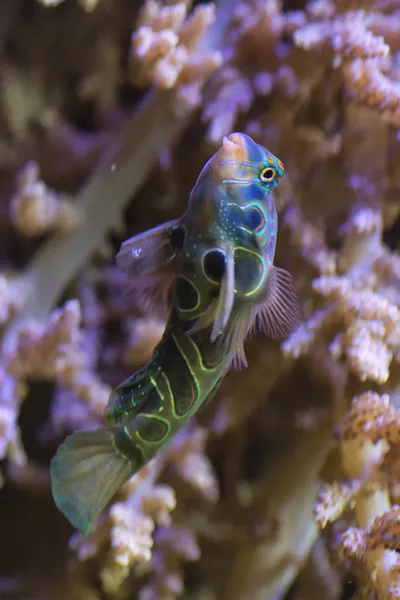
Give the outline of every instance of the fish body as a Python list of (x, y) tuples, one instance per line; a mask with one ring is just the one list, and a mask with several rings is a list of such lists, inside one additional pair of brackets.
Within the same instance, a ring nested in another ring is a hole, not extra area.
[[(188, 332), (186, 323), (181, 321), (173, 309), (164, 334), (146, 365), (114, 389), (105, 411), (105, 418), (114, 425), (123, 425), (136, 421), (134, 428), (139, 428), (135, 443), (140, 447), (145, 438), (144, 432), (153, 429), (154, 439), (149, 440), (151, 447), (142, 451), (144, 463), (154, 456), (154, 447), (158, 451), (177, 431), (182, 425), (202, 404), (205, 399), (220, 381), (227, 370), (229, 363), (229, 355), (221, 355), (216, 344), (210, 341), (209, 331), (203, 330), (192, 333)], [(158, 438), (155, 430), (159, 432)]]
[(246, 365), (242, 344), (252, 328), (273, 337), (284, 337), (296, 324), (300, 317), (298, 302), (289, 273), (273, 265), (277, 231), (277, 217), (272, 192), (283, 173), (283, 165), (277, 158), (244, 134), (235, 133), (224, 139), (221, 148), (204, 166), (190, 195), (187, 211), (183, 216), (132, 238), (123, 243), (117, 258), (119, 268), (130, 275), (141, 298), (150, 305), (164, 305), (170, 317), (164, 335), (147, 364), (112, 391), (105, 415), (111, 426), (94, 431), (78, 431), (69, 436), (58, 450), (51, 464), (52, 490), (56, 504), (74, 526), (85, 534), (90, 530), (94, 520), (121, 485), (157, 454), (197, 410), (214, 396), (223, 377), (231, 366), (240, 368)]
[(118, 266), (132, 277), (145, 302), (169, 305), (173, 302), (178, 316), (184, 321), (192, 322), (192, 331), (211, 327), (211, 341), (217, 340), (222, 353), (227, 353), (233, 345), (238, 349), (232, 356), (232, 367), (239, 369), (247, 365), (243, 349), (243, 341), (251, 331), (261, 331), (273, 338), (285, 338), (300, 320), (300, 310), (290, 274), (274, 266), (278, 221), (273, 192), (284, 173), (283, 164), (277, 157), (243, 133), (234, 133), (223, 139), (221, 147), (203, 167), (190, 194), (187, 210), (183, 216), (124, 242), (117, 257)]
[(71, 434), (59, 448), (51, 463), (52, 490), (55, 503), (72, 524), (84, 534), (88, 533), (98, 515), (121, 485), (159, 453), (202, 405), (210, 400), (216, 392), (222, 379), (229, 367), (230, 357), (219, 352), (216, 344), (210, 341), (209, 331), (204, 330), (189, 335), (173, 310), (165, 333), (146, 366), (117, 387), (113, 392), (105, 412), (107, 419), (112, 425), (93, 431), (78, 431)]

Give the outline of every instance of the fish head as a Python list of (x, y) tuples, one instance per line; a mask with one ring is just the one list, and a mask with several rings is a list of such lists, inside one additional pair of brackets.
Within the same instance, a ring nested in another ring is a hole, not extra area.
[(275, 189), (284, 173), (284, 165), (277, 157), (265, 148), (257, 143), (249, 136), (243, 133), (236, 132), (223, 138), (221, 146), (209, 162), (214, 184), (231, 187), (231, 195), (240, 197), (242, 188), (258, 186), (266, 195)]
[(261, 294), (270, 269), (273, 263), (275, 252), (278, 222), (277, 213), (272, 193), (284, 173), (284, 165), (275, 155), (243, 133), (234, 133), (223, 140), (222, 146), (213, 158), (212, 169), (218, 210), (217, 221), (220, 229), (232, 243), (235, 263), (235, 295), (237, 301), (251, 301)]
[(220, 148), (204, 166), (190, 195), (188, 209), (180, 221), (181, 248), (175, 285), (175, 301), (177, 313), (181, 319), (197, 319), (218, 294), (230, 260), (234, 262), (234, 272), (235, 300), (252, 301), (262, 289), (274, 257), (277, 231), (277, 214), (271, 192), (277, 185), (284, 172), (283, 163), (276, 157), (243, 133), (234, 133), (224, 138)]

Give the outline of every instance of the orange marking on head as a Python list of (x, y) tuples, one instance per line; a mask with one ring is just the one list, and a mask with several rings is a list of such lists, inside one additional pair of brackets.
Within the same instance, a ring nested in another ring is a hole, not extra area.
[(278, 159), (277, 163), (279, 168), (283, 171), (284, 171), (284, 166), (281, 160)]
[(269, 164), (273, 164), (274, 161), (272, 157), (270, 156), (267, 157), (267, 161)]
[[(223, 160), (235, 160), (240, 161), (244, 160), (245, 156), (245, 146), (243, 137), (238, 133), (234, 133), (229, 136), (223, 138), (222, 147), (224, 156)], [(226, 153), (226, 158), (224, 157)]]

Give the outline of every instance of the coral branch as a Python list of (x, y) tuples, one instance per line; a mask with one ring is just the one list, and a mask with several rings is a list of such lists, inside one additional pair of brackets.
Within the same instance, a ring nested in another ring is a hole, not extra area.
[(48, 188), (43, 181), (39, 179), (39, 168), (36, 162), (32, 161), (25, 165), (19, 174), (16, 194), (12, 197), (10, 207), (11, 217), (17, 229), (27, 236), (41, 235), (53, 230), (67, 233), (78, 227), (83, 217), (70, 201)]
[[(155, 93), (144, 100), (129, 122), (125, 123), (116, 141), (100, 162), (89, 181), (77, 195), (75, 201), (76, 208), (84, 214), (85, 226), (68, 237), (56, 237), (41, 247), (33, 259), (26, 275), (32, 287), (32, 292), (19, 318), (30, 316), (41, 318), (47, 315), (69, 281), (86, 263), (90, 255), (102, 246), (105, 235), (111, 229), (120, 227), (122, 210), (146, 179), (158, 155), (159, 148), (168, 144), (173, 144), (185, 127), (185, 119), (176, 119), (174, 106), (175, 96), (171, 93)], [(231, 7), (232, 2), (222, 0), (217, 8), (215, 24), (200, 43), (200, 47), (220, 44), (222, 32), (227, 23), (227, 7)]]
[(132, 79), (141, 86), (152, 84), (155, 88), (167, 90), (176, 88), (176, 112), (181, 116), (190, 110), (197, 108), (201, 102), (201, 89), (210, 74), (223, 64), (221, 51), (203, 47), (203, 52), (196, 52), (198, 43), (206, 31), (216, 20), (215, 4), (211, 3), (197, 5), (191, 14), (187, 15), (188, 8), (187, 3), (181, 1), (165, 6), (154, 0), (146, 0), (141, 10), (138, 21), (139, 28), (131, 35), (131, 65)]
[[(68, 598), (210, 599), (336, 600), (346, 596), (345, 581), (355, 582), (357, 599), (392, 600), (399, 597), (400, 409), (400, 267), (399, 247), (400, 186), (399, 83), (400, 17), (398, 0), (222, 0), (214, 4), (179, 0), (69, 0), (35, 0), (27, 11), (15, 0), (0, 10), (0, 39), (4, 84), (0, 91), (0, 189), (3, 198), (1, 226), (0, 323), (3, 344), (0, 353), (0, 460), (7, 486), (0, 496), (0, 526), (4, 538), (13, 540), (0, 557), (21, 581), (0, 581), (2, 595)], [(112, 264), (122, 229), (132, 234), (177, 217), (186, 211), (189, 191), (215, 144), (234, 130), (246, 132), (282, 159), (286, 174), (275, 193), (279, 222), (276, 265), (292, 272), (306, 320), (283, 344), (258, 334), (247, 346), (249, 369), (226, 376), (214, 400), (187, 426), (155, 460), (123, 486), (102, 513), (89, 536), (73, 535), (69, 560), (65, 557), (68, 525), (50, 498), (48, 459), (69, 431), (104, 425), (103, 411), (111, 389), (148, 360), (166, 324), (131, 293), (134, 284)], [(80, 223), (77, 229), (59, 227), (63, 208)], [(142, 96), (142, 86), (156, 87), (130, 115), (127, 109)], [(104, 148), (108, 149), (94, 171), (93, 165)], [(27, 237), (45, 234), (46, 240)]]
[(250, 547), (246, 546), (239, 554), (224, 596), (232, 600), (259, 600), (267, 598), (283, 597), (291, 584), (317, 538), (318, 532), (314, 522), (312, 509), (314, 498), (319, 486), (320, 471), (333, 444), (329, 430), (319, 432), (303, 439), (284, 457), (274, 465), (273, 471), (265, 477), (262, 488), (256, 501), (258, 505), (263, 507), (264, 519), (275, 517), (279, 523), (277, 537), (264, 543), (254, 544)]
[(342, 428), (340, 446), (343, 468), (349, 482), (336, 482), (321, 489), (315, 505), (315, 510), (318, 522), (323, 528), (329, 522), (337, 520), (349, 503), (354, 508), (357, 527), (349, 526), (339, 538), (339, 544), (344, 557), (350, 558), (368, 585), (373, 585), (377, 591), (379, 600), (393, 600), (400, 590), (398, 576), (400, 569), (400, 562), (395, 551), (399, 543), (399, 507), (391, 505), (389, 484), (392, 473), (392, 465), (393, 455), (390, 451), (400, 442), (400, 412), (390, 405), (389, 396), (368, 392), (355, 398)]
[[(94, 10), (97, 6), (99, 2), (99, 0), (79, 0), (79, 4), (87, 11), (89, 12)], [(40, 3), (47, 7), (55, 7), (59, 5), (65, 1), (66, 0), (38, 0)]]
[(78, 194), (75, 202), (76, 206), (84, 215), (85, 225), (67, 237), (55, 237), (42, 246), (32, 260), (25, 276), (32, 285), (32, 293), (18, 319), (22, 319), (27, 315), (39, 318), (46, 316), (71, 278), (84, 266), (92, 253), (102, 246), (105, 235), (111, 228), (120, 227), (122, 209), (146, 178), (157, 155), (159, 146), (166, 143), (172, 143), (184, 126), (184, 121), (178, 124), (173, 117), (171, 106), (171, 96), (159, 94), (146, 99), (130, 121), (124, 125), (123, 130), (112, 148), (101, 161), (89, 181)]

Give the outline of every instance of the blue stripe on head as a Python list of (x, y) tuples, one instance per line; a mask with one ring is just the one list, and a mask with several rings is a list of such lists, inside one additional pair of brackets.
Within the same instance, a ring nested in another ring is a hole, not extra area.
[(276, 175), (271, 182), (261, 180), (264, 185), (264, 189), (268, 191), (274, 189), (277, 185), (284, 172), (284, 167), (282, 162), (273, 154), (265, 148), (255, 142), (252, 138), (247, 135), (242, 133), (241, 136), (244, 143), (245, 153), (245, 160), (242, 164), (257, 165), (261, 168), (261, 173), (265, 173), (265, 169), (271, 168), (275, 170)]

